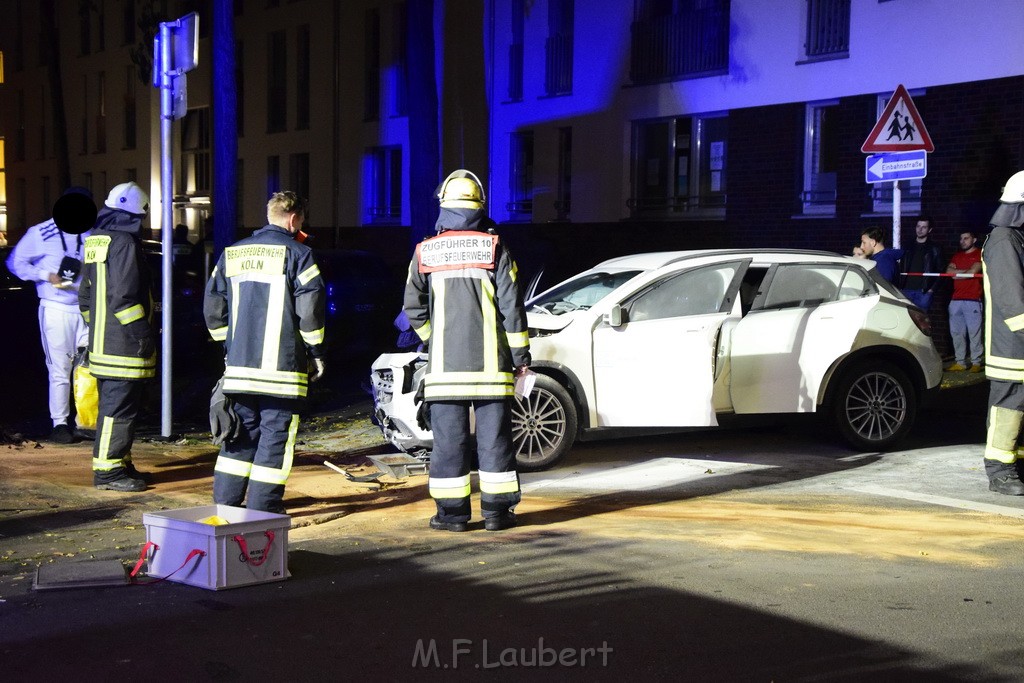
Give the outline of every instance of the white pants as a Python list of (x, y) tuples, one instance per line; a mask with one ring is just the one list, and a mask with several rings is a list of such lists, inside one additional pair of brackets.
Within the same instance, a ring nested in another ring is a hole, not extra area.
[(41, 305), (38, 313), (41, 338), (49, 379), (49, 411), (54, 426), (61, 424), (69, 424), (70, 404), (73, 359), (77, 349), (88, 345), (88, 327), (79, 311), (70, 312), (56, 307)]
[(981, 365), (983, 356), (982, 335), (983, 314), (981, 301), (973, 300), (953, 300), (949, 302), (949, 325), (957, 363), (966, 366), (968, 358), (973, 365)]

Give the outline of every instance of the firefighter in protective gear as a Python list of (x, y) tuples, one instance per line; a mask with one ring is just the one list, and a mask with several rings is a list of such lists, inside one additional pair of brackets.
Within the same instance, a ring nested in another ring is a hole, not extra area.
[(993, 228), (984, 245), (982, 252), (984, 293), (987, 303), (985, 307), (985, 373), (990, 382), (988, 422), (984, 460), (990, 491), (1010, 495), (1024, 495), (1024, 486), (1018, 468), (1024, 459), (1024, 447), (1021, 443), (1021, 431), (1024, 418), (1024, 230), (1024, 170), (1015, 174), (1007, 181), (997, 209), (990, 222)]
[(484, 211), (485, 196), (479, 180), (471, 172), (459, 170), (449, 175), (439, 188), (440, 211), (436, 224), (438, 234), (419, 243), (410, 265), (403, 307), (414, 330), (429, 350), (423, 389), (434, 437), (428, 487), (438, 509), (430, 521), (430, 528), (451, 531), (467, 531), (470, 514), (470, 473), (475, 458), (469, 422), (471, 406), (475, 414), (475, 454), (478, 460), (481, 507), (486, 530), (500, 530), (515, 526), (514, 509), (521, 497), (512, 440), (511, 411), (514, 375), (525, 372), (530, 360), (526, 315), (515, 262), (498, 237)]
[(144, 477), (133, 465), (131, 455), (135, 426), (144, 391), (144, 382), (156, 374), (156, 342), (152, 319), (151, 274), (145, 259), (139, 236), (142, 223), (149, 209), (149, 198), (137, 184), (129, 182), (113, 187), (84, 246), (85, 261), (79, 304), (90, 330), (88, 351), (91, 372), (97, 379), (99, 400), (96, 436), (93, 451), (94, 486), (127, 493), (146, 489)]
[(268, 225), (224, 250), (205, 289), (204, 314), (212, 338), (225, 344), (224, 394), (231, 397), (241, 426), (239, 436), (222, 444), (214, 472), (214, 502), (240, 507), (245, 500), (247, 508), (284, 514), (283, 495), (291, 468), (299, 420), (298, 407), (307, 394), (308, 381), (317, 381), (324, 372), (325, 287), (310, 247), (295, 240), (305, 218), (305, 200), (290, 191), (274, 193), (267, 205)]

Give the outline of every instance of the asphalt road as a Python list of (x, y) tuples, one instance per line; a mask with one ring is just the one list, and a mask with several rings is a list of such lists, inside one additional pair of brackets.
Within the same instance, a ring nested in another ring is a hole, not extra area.
[[(504, 532), (440, 533), (425, 529), (432, 508), (421, 476), (382, 490), (330, 479), (295, 482), (305, 496), (334, 485), (331, 512), (290, 532), (290, 580), (218, 592), (167, 582), (148, 586), (32, 592), (26, 570), (0, 571), (0, 656), (6, 678), (143, 676), (149, 680), (339, 680), (362, 674), (377, 680), (433, 679), (684, 680), (707, 681), (1024, 680), (1020, 627), (1024, 500), (988, 493), (982, 468), (985, 384), (946, 391), (920, 422), (904, 451), (854, 454), (803, 420), (729, 430), (579, 444), (559, 468), (524, 476), (519, 528)], [(109, 519), (130, 517), (123, 507), (107, 513), (93, 506), (93, 518), (75, 523), (100, 535), (112, 533)], [(0, 553), (18, 548), (26, 527), (0, 522)], [(140, 546), (142, 531), (119, 524), (114, 534), (126, 557)], [(153, 493), (143, 500), (157, 506), (170, 504)]]

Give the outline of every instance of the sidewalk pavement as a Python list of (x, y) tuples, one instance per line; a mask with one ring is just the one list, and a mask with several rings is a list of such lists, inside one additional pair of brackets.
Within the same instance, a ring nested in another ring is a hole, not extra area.
[[(129, 494), (94, 489), (91, 469), (92, 441), (83, 441), (67, 446), (30, 439), (15, 443), (0, 443), (0, 599), (14, 587), (20, 592), (29, 588), (36, 565), (71, 558), (133, 560), (145, 540), (142, 513), (212, 504), (212, 475), (218, 448), (210, 442), (209, 433), (195, 429), (174, 442), (164, 442), (155, 434), (140, 433), (136, 438), (132, 459), (141, 471), (151, 473), (154, 479), (145, 492)], [(361, 401), (332, 413), (305, 417), (300, 425), (295, 457), (284, 500), (294, 529), (317, 526), (361, 511), (391, 508), (427, 498), (426, 477), (416, 475), (398, 481), (386, 475), (376, 482), (356, 483), (324, 465), (325, 460), (356, 476), (378, 472), (366, 456), (393, 452), (370, 419), (372, 407), (368, 400)]]

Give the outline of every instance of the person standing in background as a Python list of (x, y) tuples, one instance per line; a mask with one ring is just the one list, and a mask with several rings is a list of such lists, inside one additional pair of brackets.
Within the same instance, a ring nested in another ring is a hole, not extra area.
[[(52, 429), (50, 440), (60, 444), (72, 444), (79, 429), (72, 430), (70, 419), (73, 363), (77, 350), (88, 343), (88, 327), (79, 308), (79, 300), (84, 242), (97, 215), (91, 192), (84, 187), (70, 187), (54, 206), (54, 217), (29, 228), (10, 253), (6, 262), (8, 269), (20, 279), (35, 283), (40, 302), (38, 317), (41, 339), (48, 375), (48, 400)], [(64, 211), (63, 207), (69, 207), (81, 216), (69, 216), (72, 222), (86, 229), (77, 231), (68, 225), (58, 226), (58, 215)]]
[(955, 356), (955, 362), (946, 370), (953, 371), (965, 371), (968, 367), (968, 356), (970, 359), (970, 372), (979, 374), (983, 369), (982, 359), (983, 355), (982, 334), (983, 315), (982, 308), (982, 280), (975, 276), (980, 274), (982, 270), (981, 250), (976, 247), (977, 237), (973, 231), (967, 230), (960, 233), (959, 241), (961, 250), (954, 255), (946, 270), (947, 274), (969, 276), (954, 278), (952, 298), (949, 305), (949, 321)]
[[(938, 273), (945, 263), (940, 246), (931, 240), (932, 220), (928, 217), (919, 217), (915, 227), (915, 240), (905, 249), (902, 259), (903, 270), (908, 273)], [(935, 287), (939, 280), (937, 276), (928, 277), (917, 275), (907, 275), (902, 290), (905, 296), (926, 312), (930, 309)]]

